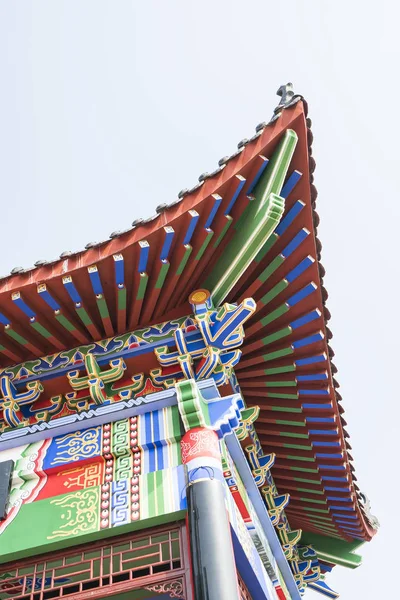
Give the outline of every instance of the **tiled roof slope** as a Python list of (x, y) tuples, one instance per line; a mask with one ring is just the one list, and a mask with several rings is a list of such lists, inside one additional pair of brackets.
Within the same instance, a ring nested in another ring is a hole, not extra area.
[(257, 312), (247, 327), (242, 359), (237, 368), (237, 375), (247, 404), (261, 406), (256, 428), (265, 451), (277, 454), (273, 474), (280, 492), (291, 494), (291, 501), (286, 510), (292, 525), (307, 531), (348, 540), (369, 540), (375, 532), (375, 521), (365, 510), (366, 503), (357, 487), (343, 414), (329, 342), (331, 333), (327, 325), (330, 316), (326, 305), (327, 293), (323, 285), (324, 270), (320, 262), (321, 245), (317, 236), (318, 216), (315, 210), (317, 193), (313, 182), (315, 163), (312, 153), (312, 136), (307, 104), (301, 96), (294, 96), (290, 85), (280, 88), (281, 101), (269, 123), (260, 124), (252, 138), (240, 141), (236, 153), (223, 159), (213, 173), (201, 175), (195, 188), (181, 191), (178, 201), (157, 207), (157, 215), (145, 221), (136, 221), (128, 231), (112, 234), (111, 239), (97, 244), (88, 244), (86, 250), (73, 254), (64, 252), (56, 262), (38, 261), (32, 270), (16, 269), (0, 283), (0, 368), (134, 329), (140, 325), (160, 322), (190, 313), (187, 298), (190, 292), (202, 285), (235, 234), (235, 228), (249, 203), (255, 186), (283, 133), (289, 128), (295, 131), (299, 140), (282, 193), (286, 203), (283, 218), (268, 242), (230, 293), (228, 301), (236, 301), (252, 295), (257, 302)]

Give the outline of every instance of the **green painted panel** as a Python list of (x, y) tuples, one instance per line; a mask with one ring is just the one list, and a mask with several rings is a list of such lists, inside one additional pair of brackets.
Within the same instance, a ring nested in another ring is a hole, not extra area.
[(168, 272), (170, 265), (171, 264), (167, 261), (163, 262), (162, 261), (162, 265), (155, 285), (155, 289), (161, 289), (162, 287)]
[(274, 411), (284, 412), (289, 413), (298, 413), (296, 414), (302, 413), (302, 409), (301, 408), (293, 407), (287, 407), (275, 406), (271, 406), (271, 410)]
[(297, 384), (295, 380), (291, 380), (289, 381), (269, 381), (265, 382), (265, 386), (270, 388), (283, 387), (296, 387)]
[(232, 217), (230, 215), (226, 215), (226, 222), (220, 234), (216, 240), (213, 247), (216, 248), (218, 247), (222, 240), (225, 236), (233, 221)]
[(334, 538), (313, 533), (303, 532), (301, 540), (301, 544), (312, 545), (320, 559), (332, 563), (346, 567), (355, 568), (359, 566), (362, 560), (361, 556), (354, 554), (354, 551), (364, 543), (359, 541), (348, 542)]
[(279, 267), (284, 261), (285, 260), (283, 256), (279, 254), (275, 257), (261, 273), (258, 278), (261, 282), (265, 283), (265, 282)]
[(196, 261), (200, 259), (203, 255), (210, 242), (214, 235), (214, 231), (210, 230), (207, 234), (207, 235), (195, 258)]
[(283, 280), (278, 283), (272, 288), (261, 298), (260, 302), (264, 305), (268, 304), (271, 301), (283, 291), (287, 288), (289, 284), (286, 280)]
[(118, 310), (122, 310), (126, 309), (127, 293), (125, 286), (124, 288), (118, 289)]
[(55, 315), (55, 317), (57, 320), (66, 330), (71, 331), (75, 331), (76, 328), (75, 327), (64, 315), (58, 314), (60, 315)]
[(273, 375), (281, 373), (292, 372), (296, 370), (296, 368), (294, 364), (293, 364), (281, 367), (279, 367), (269, 368), (264, 370), (265, 375)]
[(32, 327), (41, 335), (45, 338), (50, 338), (53, 336), (52, 335), (46, 328), (36, 321), (32, 323)]
[(104, 515), (104, 509), (101, 505), (102, 486), (96, 486), (52, 497), (22, 505), (19, 512), (0, 537), (0, 564), (20, 558), (92, 541), (98, 539), (179, 519), (185, 515), (182, 505), (181, 492), (183, 473), (181, 466), (176, 468), (169, 468), (139, 476), (140, 500), (138, 511), (139, 518), (131, 518), (129, 484), (110, 489), (110, 507), (112, 502), (112, 497), (115, 493), (119, 500), (126, 501), (125, 514), (122, 508), (116, 516), (108, 508), (108, 517)]
[(20, 335), (16, 332), (11, 328), (12, 327), (7, 328), (8, 327), (4, 328), (4, 332), (12, 338), (19, 343), (24, 346), (25, 345), (28, 343), (27, 340)]
[(289, 311), (289, 307), (287, 304), (283, 304), (269, 314), (268, 314), (263, 318), (260, 321), (263, 326), (265, 326), (277, 319)]
[(290, 347), (286, 348), (284, 348), (280, 350), (264, 354), (263, 357), (264, 361), (268, 361), (277, 359), (294, 353), (293, 349)]
[(274, 232), (266, 242), (262, 248), (256, 256), (254, 260), (258, 263), (262, 260), (267, 253), (277, 240), (280, 237)]
[(144, 298), (147, 286), (148, 281), (148, 277), (147, 273), (141, 273), (140, 276), (139, 287), (137, 293), (136, 299), (140, 301)]
[(181, 275), (186, 265), (191, 254), (193, 248), (189, 245), (185, 245), (185, 252), (176, 272), (176, 275)]
[(264, 345), (268, 345), (288, 336), (292, 333), (292, 329), (290, 326), (286, 326), (286, 327), (279, 330), (269, 335), (262, 338), (262, 342)]
[(82, 308), (77, 309), (77, 313), (85, 325), (93, 325), (93, 323), (88, 314), (86, 310), (82, 307)]

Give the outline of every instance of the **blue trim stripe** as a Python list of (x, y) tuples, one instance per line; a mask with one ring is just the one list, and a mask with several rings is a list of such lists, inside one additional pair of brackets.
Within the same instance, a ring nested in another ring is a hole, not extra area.
[(7, 325), (11, 324), (11, 321), (1, 313), (0, 314), (0, 323), (4, 324), (2, 325)]
[(89, 270), (89, 275), (91, 283), (93, 290), (96, 295), (103, 295), (103, 290), (100, 278), (100, 276), (97, 270), (90, 272)]
[[(326, 404), (307, 403), (303, 403), (302, 406), (304, 409), (308, 409), (327, 410), (332, 410), (332, 403)], [(336, 435), (336, 431), (332, 434)], [(319, 434), (323, 432), (318, 432)], [(310, 434), (312, 433), (310, 430)]]
[(49, 306), (54, 310), (61, 310), (60, 306), (47, 290), (42, 290), (44, 291), (37, 291), (40, 296), (46, 303)]
[(308, 345), (322, 341), (324, 338), (324, 334), (323, 336), (322, 332), (319, 332), (315, 334), (297, 341), (292, 342), (292, 346), (294, 349), (301, 348)]
[(263, 160), (263, 162), (259, 168), (254, 178), (250, 184), (246, 192), (246, 196), (252, 193), (255, 187), (259, 181), (261, 177), (269, 162), (269, 160), (263, 156), (259, 154), (259, 158)]
[(146, 272), (147, 264), (149, 256), (149, 253), (150, 247), (147, 241), (143, 240), (145, 241), (139, 242), (140, 252), (138, 267), (138, 273), (142, 273)]
[(12, 299), (13, 301), (24, 314), (31, 318), (35, 318), (36, 317), (36, 313), (27, 305), (21, 297), (20, 298)]
[(73, 302), (77, 303), (81, 303), (82, 301), (80, 296), (73, 282), (71, 281), (67, 281), (69, 282), (63, 282), (68, 294), (73, 301)]
[(297, 200), (275, 229), (275, 233), (280, 236), (285, 232), (302, 210), (304, 208), (305, 204), (302, 200)]
[[(352, 499), (347, 497), (348, 498), (344, 498), (333, 496), (327, 496), (327, 499), (330, 500), (338, 502), (343, 502), (347, 503), (352, 502)], [(342, 490), (341, 490), (342, 492), (344, 491)]]
[(286, 199), (301, 178), (302, 177), (302, 173), (296, 170), (291, 173), (291, 174), (285, 183), (281, 191), (281, 197), (285, 198)]
[(298, 382), (309, 381), (324, 381), (328, 379), (328, 374), (329, 373), (325, 372), (324, 373), (320, 373), (301, 375), (297, 375), (296, 379)]
[(338, 516), (338, 519), (335, 519), (336, 521), (341, 523), (351, 525), (344, 519), (353, 520), (358, 520), (358, 516), (356, 515), (345, 515), (337, 514), (332, 516)]
[(290, 283), (294, 281), (296, 279), (310, 266), (315, 262), (314, 258), (309, 255), (305, 258), (291, 271), (285, 277), (286, 280)]
[(281, 253), (284, 258), (286, 258), (291, 255), (308, 236), (311, 233), (305, 228), (301, 229), (296, 235)]
[(299, 395), (313, 396), (328, 395), (329, 395), (329, 390), (325, 389), (301, 389), (303, 390), (299, 390)]
[(341, 487), (325, 486), (325, 491), (334, 491), (344, 493), (348, 491), (350, 491), (350, 487), (345, 488)]
[(336, 505), (332, 505), (329, 507), (333, 510), (337, 510), (347, 512), (353, 512), (354, 510), (353, 506), (346, 506)]
[(220, 206), (222, 201), (222, 197), (221, 196), (217, 194), (213, 194), (214, 202), (214, 204), (211, 210), (208, 218), (204, 226), (206, 228), (204, 229), (209, 229), (211, 226), (215, 216)]
[(309, 313), (295, 320), (290, 323), (290, 327), (293, 329), (296, 329), (309, 323), (319, 318), (320, 318), (321, 314), (319, 310), (315, 309)]
[(190, 217), (190, 221), (185, 237), (183, 241), (183, 245), (187, 245), (190, 244), (191, 239), (198, 221), (199, 219), (199, 215), (196, 211), (192, 210), (187, 213)]
[(329, 470), (342, 471), (346, 470), (346, 467), (343, 465), (334, 465), (318, 464), (318, 466), (320, 469)]
[(151, 440), (152, 440), (152, 413), (148, 412), (150, 413), (145, 413), (144, 417), (145, 425), (146, 447), (146, 451), (148, 455), (148, 472), (154, 472), (156, 469), (156, 463), (155, 458), (154, 445)]
[(318, 458), (323, 458), (335, 460), (338, 459), (342, 459), (343, 457), (344, 456), (340, 453), (338, 454), (322, 453), (318, 453), (317, 451), (316, 456)]
[(315, 447), (331, 447), (340, 448), (340, 442), (334, 441), (313, 441), (312, 444)]
[(348, 482), (347, 478), (338, 476), (326, 476), (324, 475), (321, 477), (322, 481), (330, 481), (343, 482), (347, 484)]
[(294, 361), (296, 366), (297, 367), (304, 366), (317, 363), (320, 362), (326, 362), (327, 358), (326, 354), (319, 354), (321, 355), (317, 355), (305, 358), (298, 359)]
[[(310, 436), (311, 435), (322, 435), (327, 436), (331, 435), (332, 436), (336, 436), (337, 434), (337, 432), (333, 430), (315, 430), (313, 429), (309, 431)], [(308, 418), (306, 418), (306, 421), (308, 421)], [(316, 405), (314, 406), (318, 406), (320, 405)]]
[(124, 277), (124, 260), (121, 254), (116, 258), (117, 254), (114, 258), (114, 259), (115, 281), (117, 286), (120, 286), (125, 284)]
[(229, 204), (224, 213), (225, 216), (230, 214), (231, 211), (240, 193), (246, 182), (246, 178), (241, 178), (243, 179), (240, 179), (236, 189)]
[(311, 423), (328, 423), (335, 424), (335, 422), (336, 422), (334, 417), (306, 417), (306, 422)]
[(42, 292), (38, 292), (39, 296), (45, 301), (48, 306), (54, 310), (61, 310), (61, 306), (54, 299), (47, 290), (43, 290)]
[(358, 537), (354, 534), (360, 534), (362, 533), (362, 529), (360, 526), (352, 527), (348, 526), (346, 527), (342, 525), (338, 527), (342, 530), (349, 533), (353, 537)]
[(175, 233), (174, 229), (171, 227), (164, 227), (165, 235), (163, 246), (161, 250), (160, 257), (161, 261), (168, 260), (168, 258), (171, 247)]
[(317, 290), (317, 285), (313, 282), (312, 282), (308, 284), (303, 288), (296, 293), (290, 298), (286, 301), (289, 306), (293, 306), (295, 305), (310, 295)]

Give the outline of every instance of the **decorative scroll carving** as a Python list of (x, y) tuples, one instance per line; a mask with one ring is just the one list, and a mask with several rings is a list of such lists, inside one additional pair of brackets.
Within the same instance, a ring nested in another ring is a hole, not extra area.
[(146, 586), (145, 589), (154, 592), (158, 594), (169, 594), (170, 598), (175, 598), (179, 599), (184, 600), (184, 585), (182, 579), (178, 579), (174, 580), (161, 583), (157, 583), (152, 585)]
[(220, 309), (213, 309), (209, 293), (205, 290), (198, 290), (191, 295), (190, 299), (193, 308), (197, 334), (189, 336), (183, 327), (177, 328), (174, 332), (176, 350), (172, 352), (168, 346), (163, 346), (156, 349), (155, 353), (162, 369), (155, 369), (151, 371), (151, 376), (155, 384), (170, 387), (175, 384), (177, 379), (196, 379), (213, 378), (217, 385), (222, 385), (228, 381), (234, 367), (240, 360), (241, 352), (238, 348), (243, 342), (244, 334), (243, 325), (255, 312), (256, 304), (252, 298), (246, 299), (239, 305), (225, 304)]
[(46, 539), (54, 539), (68, 537), (92, 531), (96, 531), (99, 514), (99, 488), (88, 488), (88, 489), (62, 496), (51, 501), (51, 504), (58, 506), (63, 510), (61, 517), (63, 523)]
[(26, 391), (22, 392), (19, 392), (12, 381), (11, 378), (6, 375), (2, 375), (0, 378), (0, 387), (2, 398), (0, 401), (3, 411), (3, 417), (6, 424), (10, 427), (16, 427), (22, 424), (25, 425), (29, 422), (22, 418), (21, 420), (22, 407), (30, 404), (36, 401), (43, 391), (43, 386), (39, 381), (29, 382), (26, 385)]
[(218, 439), (214, 431), (204, 428), (199, 428), (188, 431), (181, 441), (182, 463), (185, 464), (194, 459), (200, 457), (210, 457), (220, 461), (220, 454), (218, 442)]
[(87, 354), (84, 359), (87, 375), (81, 376), (78, 370), (66, 373), (72, 388), (76, 391), (88, 389), (92, 400), (96, 404), (102, 404), (107, 398), (105, 387), (105, 383), (113, 383), (122, 377), (126, 369), (126, 365), (122, 358), (109, 361), (109, 370), (105, 371), (101, 371), (96, 359), (92, 354)]
[(252, 426), (259, 416), (260, 408), (258, 405), (253, 407), (247, 408), (241, 411), (241, 422), (235, 433), (239, 441), (243, 441), (249, 436), (249, 432)]
[(101, 448), (101, 438), (97, 428), (93, 428), (78, 432), (73, 432), (64, 436), (55, 438), (55, 442), (57, 446), (57, 455), (53, 462), (61, 464), (88, 458), (100, 452)]

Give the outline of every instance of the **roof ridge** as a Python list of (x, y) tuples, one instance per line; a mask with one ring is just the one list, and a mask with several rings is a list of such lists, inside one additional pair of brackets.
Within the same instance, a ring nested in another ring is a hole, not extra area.
[(56, 258), (51, 260), (41, 259), (36, 260), (33, 266), (26, 268), (19, 266), (12, 268), (9, 273), (0, 277), (0, 282), (17, 275), (22, 275), (33, 271), (41, 267), (48, 266), (102, 245), (156, 219), (166, 210), (178, 204), (187, 196), (195, 192), (203, 185), (205, 181), (212, 178), (220, 173), (227, 165), (230, 161), (238, 156), (248, 144), (258, 139), (265, 128), (271, 125), (277, 121), (284, 110), (293, 106), (301, 100), (306, 104), (302, 95), (294, 94), (292, 83), (288, 83), (280, 86), (276, 93), (280, 97), (280, 101), (273, 111), (271, 119), (267, 122), (262, 122), (257, 125), (255, 129), (256, 133), (250, 138), (244, 138), (238, 143), (236, 151), (230, 155), (222, 157), (218, 162), (218, 166), (213, 172), (203, 172), (198, 179), (198, 183), (191, 188), (183, 188), (178, 194), (178, 198), (172, 202), (159, 204), (156, 208), (156, 213), (150, 217), (135, 219), (130, 227), (124, 230), (117, 230), (112, 232), (107, 239), (96, 242), (88, 242), (83, 249), (72, 251), (64, 251)]

